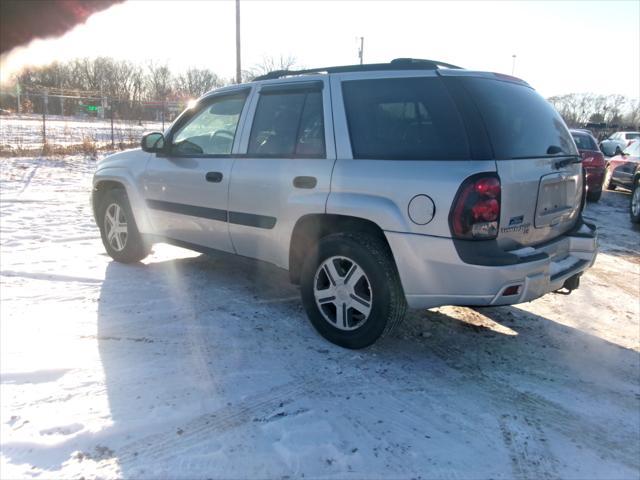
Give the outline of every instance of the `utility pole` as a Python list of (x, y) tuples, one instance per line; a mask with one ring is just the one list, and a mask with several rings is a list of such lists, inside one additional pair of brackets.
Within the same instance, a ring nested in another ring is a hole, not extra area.
[(516, 54), (513, 54), (512, 57), (512, 70), (511, 75), (513, 76), (515, 72), (516, 56)]
[(22, 111), (21, 110), (21, 87), (19, 81), (16, 84), (17, 105), (17, 111), (18, 115), (21, 115)]
[(238, 84), (242, 83), (241, 66), (241, 53), (240, 30), (240, 0), (236, 0), (236, 62), (236, 83)]
[(113, 148), (115, 147), (114, 138), (114, 101), (112, 98), (109, 104), (110, 116), (111, 136), (111, 147)]
[(360, 47), (358, 53), (360, 66), (361, 65), (363, 64), (363, 51), (364, 37), (360, 37)]

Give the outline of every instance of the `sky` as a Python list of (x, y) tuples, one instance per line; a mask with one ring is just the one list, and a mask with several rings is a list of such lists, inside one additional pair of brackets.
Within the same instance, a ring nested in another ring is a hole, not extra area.
[[(511, 74), (515, 55), (515, 75), (524, 79), (545, 96), (577, 92), (614, 93), (640, 99), (640, 0), (616, 1), (470, 1), (310, 1), (241, 0), (242, 68), (246, 69), (261, 62), (265, 57), (294, 56), (299, 66), (310, 67), (358, 63), (359, 37), (364, 37), (364, 63), (384, 62), (400, 57), (435, 59), (467, 68)], [(0, 59), (0, 79), (6, 82), (16, 70), (27, 64), (41, 64), (78, 57), (108, 56), (136, 61), (167, 62), (173, 71), (179, 72), (191, 66), (210, 68), (223, 78), (232, 78), (235, 74), (235, 2), (227, 0), (210, 1), (130, 0), (92, 16), (87, 22), (57, 39), (38, 40)]]

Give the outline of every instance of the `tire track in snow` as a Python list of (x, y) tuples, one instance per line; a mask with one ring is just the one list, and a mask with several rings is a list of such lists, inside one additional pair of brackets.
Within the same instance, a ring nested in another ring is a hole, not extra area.
[(252, 396), (237, 404), (222, 408), (214, 413), (205, 414), (197, 417), (180, 427), (183, 433), (176, 439), (175, 426), (170, 430), (148, 436), (117, 449), (116, 452), (123, 452), (117, 457), (120, 465), (127, 465), (141, 459), (145, 461), (154, 460), (160, 460), (177, 455), (210, 440), (214, 434), (223, 432), (249, 423), (258, 418), (268, 416), (284, 406), (289, 404), (310, 389), (321, 388), (325, 382), (319, 381), (302, 383), (298, 381), (294, 381), (287, 384), (274, 387), (266, 391)]

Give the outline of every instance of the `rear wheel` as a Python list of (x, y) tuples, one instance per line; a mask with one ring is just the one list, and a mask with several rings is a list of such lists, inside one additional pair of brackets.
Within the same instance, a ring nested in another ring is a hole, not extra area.
[(150, 246), (146, 243), (138, 230), (125, 190), (120, 188), (114, 188), (105, 192), (101, 199), (97, 218), (101, 234), (102, 241), (108, 254), (116, 261), (124, 263), (131, 263), (140, 261), (150, 253)]
[(603, 188), (609, 190), (615, 190), (616, 186), (613, 184), (611, 176), (612, 176), (610, 167), (608, 165), (605, 170), (605, 177), (603, 183)]
[(640, 177), (635, 179), (632, 192), (630, 204), (630, 218), (633, 223), (640, 223)]
[(330, 235), (320, 240), (313, 254), (308, 257), (303, 266), (301, 280), (301, 289), (303, 304), (311, 322), (318, 332), (331, 342), (346, 348), (357, 349), (367, 347), (392, 330), (405, 317), (406, 303), (395, 265), (387, 246), (377, 236), (361, 233), (341, 233)]
[(592, 202), (598, 202), (601, 197), (602, 193), (602, 189), (597, 191), (588, 191), (587, 194), (587, 201)]

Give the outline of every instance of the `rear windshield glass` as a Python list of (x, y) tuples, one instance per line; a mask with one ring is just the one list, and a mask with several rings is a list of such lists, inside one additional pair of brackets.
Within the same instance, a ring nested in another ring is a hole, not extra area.
[(356, 159), (423, 160), (439, 159), (444, 160), (470, 158), (465, 131), (458, 113), (444, 86), (439, 78), (396, 78), (392, 79), (356, 80), (343, 82), (342, 86), (353, 156)]
[(597, 145), (594, 139), (590, 135), (581, 133), (571, 132), (577, 147), (580, 150), (590, 150), (597, 151), (598, 149)]
[(508, 159), (542, 157), (557, 154), (577, 154), (576, 147), (564, 122), (554, 108), (534, 90), (526, 86), (514, 83), (483, 78), (468, 78), (463, 78), (463, 83), (474, 99), (483, 118), (497, 159)]
[(627, 133), (625, 136), (625, 137), (627, 140), (636, 139), (640, 138), (640, 133)]

